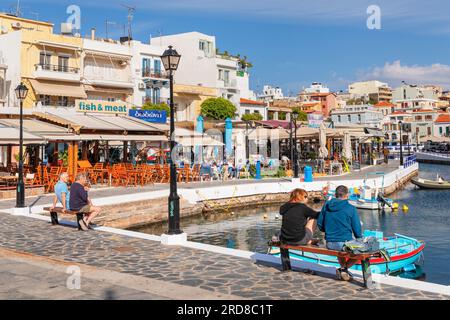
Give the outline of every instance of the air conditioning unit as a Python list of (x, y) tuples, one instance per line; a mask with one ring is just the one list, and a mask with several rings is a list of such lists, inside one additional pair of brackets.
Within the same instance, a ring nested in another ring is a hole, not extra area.
[(145, 83), (139, 83), (138, 86), (139, 89), (145, 89), (146, 86)]
[(71, 34), (73, 33), (73, 27), (72, 23), (61, 23), (61, 34), (66, 34), (64, 35)]
[(12, 28), (19, 29), (23, 28), (22, 27), (22, 24), (19, 22), (14, 22), (10, 25), (12, 25)]

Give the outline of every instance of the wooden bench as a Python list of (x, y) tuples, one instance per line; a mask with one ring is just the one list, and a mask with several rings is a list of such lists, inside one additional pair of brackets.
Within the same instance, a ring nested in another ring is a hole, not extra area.
[(285, 271), (292, 270), (291, 267), (289, 252), (290, 249), (299, 251), (325, 255), (334, 256), (338, 258), (344, 258), (347, 262), (352, 261), (356, 261), (361, 263), (362, 271), (363, 275), (364, 287), (369, 289), (373, 288), (372, 275), (370, 267), (370, 259), (375, 258), (385, 258), (379, 251), (356, 254), (350, 252), (330, 250), (326, 248), (316, 246), (308, 245), (302, 246), (282, 244), (280, 241), (269, 241), (268, 244), (271, 247), (276, 247), (280, 248), (280, 253), (282, 266), (282, 270)]
[(79, 221), (79, 220), (84, 218), (84, 213), (79, 213), (78, 211), (66, 210), (65, 210), (61, 207), (56, 207), (52, 209), (50, 208), (52, 207), (44, 207), (44, 211), (46, 211), (50, 212), (51, 220), (52, 225), (57, 225), (59, 224), (58, 217), (58, 213), (65, 214), (69, 214), (76, 215), (78, 230), (82, 230)]

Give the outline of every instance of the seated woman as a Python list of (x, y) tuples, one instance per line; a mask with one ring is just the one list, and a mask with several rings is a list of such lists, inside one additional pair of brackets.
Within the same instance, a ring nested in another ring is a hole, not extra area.
[(291, 245), (307, 245), (312, 244), (313, 235), (319, 213), (309, 207), (306, 204), (308, 200), (308, 193), (302, 189), (294, 189), (291, 194), (289, 202), (286, 203), (280, 207), (280, 215), (282, 215), (282, 223), (280, 239), (283, 243)]

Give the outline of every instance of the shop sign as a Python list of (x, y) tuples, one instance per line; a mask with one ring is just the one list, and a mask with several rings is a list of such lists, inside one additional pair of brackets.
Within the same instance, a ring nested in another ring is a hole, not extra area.
[(322, 114), (316, 114), (312, 113), (307, 115), (308, 122), (308, 126), (314, 128), (319, 128), (323, 122), (324, 120), (324, 118)]
[(113, 101), (115, 102), (100, 100), (78, 100), (78, 98), (75, 102), (77, 112), (89, 113), (118, 114), (127, 114), (128, 110), (128, 106), (126, 102), (120, 101)]
[(164, 110), (142, 110), (132, 109), (128, 111), (128, 115), (148, 122), (159, 123), (166, 123), (167, 119), (166, 111)]

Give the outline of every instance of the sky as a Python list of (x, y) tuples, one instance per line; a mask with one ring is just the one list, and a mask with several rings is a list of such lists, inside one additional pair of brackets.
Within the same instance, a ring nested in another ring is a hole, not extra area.
[[(123, 5), (135, 6), (136, 10), (133, 19), (133, 38), (147, 42), (151, 36), (155, 36), (194, 31), (216, 36), (216, 46), (221, 50), (247, 57), (254, 66), (251, 70), (251, 88), (259, 93), (266, 84), (281, 87), (286, 95), (294, 95), (313, 82), (322, 82), (335, 91), (346, 90), (350, 82), (377, 79), (395, 87), (403, 81), (413, 84), (436, 84), (450, 90), (450, 1), (444, 0), (237, 0), (112, 0), (105, 1), (85, 0), (19, 0), (23, 17), (55, 22), (55, 31), (59, 31), (59, 24), (66, 21), (69, 16), (66, 10), (69, 5), (78, 5), (81, 10), (81, 35), (88, 35), (92, 27), (96, 28), (98, 36), (105, 36), (105, 21), (108, 20), (109, 36), (115, 38), (123, 35), (124, 26), (127, 22), (127, 10)], [(18, 0), (0, 0), (0, 11), (9, 12), (16, 5)]]

